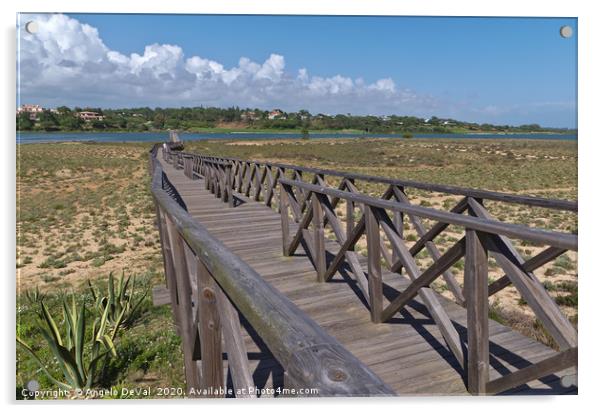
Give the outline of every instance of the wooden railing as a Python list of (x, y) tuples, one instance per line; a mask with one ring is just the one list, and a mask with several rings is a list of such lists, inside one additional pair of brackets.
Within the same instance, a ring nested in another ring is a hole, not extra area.
[[(318, 396), (388, 396), (396, 394), (370, 370), (276, 289), (266, 282), (249, 266), (228, 249), (187, 213), (175, 188), (165, 186), (166, 177), (157, 159), (158, 145), (150, 152), (151, 190), (155, 202), (167, 285), (170, 295), (173, 314), (182, 343), (187, 388), (191, 396), (205, 391), (218, 396), (210, 391), (224, 388), (223, 352), (225, 353), (234, 388), (245, 390), (254, 386), (243, 338), (240, 315), (246, 319), (284, 369), (285, 388), (319, 389)], [(186, 158), (182, 154), (164, 153), (165, 159), (183, 167)], [(254, 393), (240, 393), (244, 396), (254, 397)]]
[[(328, 281), (344, 263), (348, 264), (357, 284), (369, 305), (373, 323), (386, 322), (396, 315), (417, 295), (424, 303), (460, 366), (464, 366), (468, 390), (474, 394), (497, 393), (575, 365), (577, 360), (577, 331), (533, 273), (534, 270), (569, 250), (577, 250), (577, 239), (575, 235), (540, 230), (491, 220), (480, 199), (465, 197), (460, 204), (473, 216), (440, 211), (409, 204), (402, 191), (396, 191), (396, 202), (287, 179), (279, 179), (282, 187), (280, 209), (282, 218), (284, 255), (291, 255), (305, 240), (306, 252), (316, 267), (319, 281)], [(505, 272), (504, 280), (515, 287), (562, 350), (557, 356), (489, 382), (489, 296), (495, 293), (500, 282), (488, 284), (488, 254), (492, 257)], [(465, 261), (463, 294), (467, 313), (467, 346), (462, 341), (460, 335), (438, 300), (430, 285), (463, 257)], [(465, 235), (443, 253), (424, 271), (420, 270), (415, 256), (439, 233), (449, 225), (462, 227)], [(415, 220), (428, 219), (438, 222), (409, 248), (403, 238), (403, 228), (394, 221), (402, 213)], [(399, 272), (403, 267), (411, 283), (396, 297), (386, 302), (383, 292), (382, 262), (389, 271)], [(511, 238), (548, 246), (540, 253), (526, 262), (509, 242)], [(327, 266), (324, 229), (327, 223), (334, 233), (338, 250), (333, 252), (334, 257)], [(360, 258), (353, 248), (362, 236), (367, 236), (367, 275), (360, 264)], [(337, 199), (348, 203), (345, 230), (335, 211), (332, 199)], [(299, 223), (294, 233), (290, 233), (289, 226), (293, 220)], [(354, 217), (355, 207), (361, 211), (361, 217), (356, 221)], [(295, 192), (295, 188), (303, 196), (300, 202)], [(383, 238), (391, 245), (390, 251), (385, 245)]]
[[(182, 152), (169, 151), (164, 151), (164, 158), (176, 167), (184, 166), (185, 158), (189, 159), (192, 179), (207, 176), (206, 186), (219, 197), (229, 202), (231, 206), (235, 203), (235, 192), (279, 210), (279, 198), (278, 183), (280, 178), (288, 178), (301, 182), (323, 185), (334, 180), (331, 187), (351, 193), (360, 193), (359, 182), (382, 185), (386, 188), (381, 198), (400, 202), (409, 203), (407, 192), (409, 188), (449, 195), (459, 196), (463, 198), (449, 211), (453, 213), (462, 213), (467, 210), (466, 197), (476, 199), (559, 210), (568, 213), (577, 213), (577, 202), (505, 193), (447, 185), (435, 184), (358, 174), (325, 169), (310, 168), (278, 163), (243, 160), (236, 158), (218, 157)], [(430, 257), (436, 261), (441, 255), (431, 240), (446, 228), (439, 225), (428, 231), (421, 220), (410, 217), (409, 224), (423, 240), (416, 248), (425, 248)], [(442, 277), (457, 303), (464, 305), (465, 301), (461, 287), (449, 269), (444, 271)], [(509, 279), (504, 277), (491, 287), (493, 293), (510, 285)], [(228, 174), (224, 176), (225, 170), (216, 168), (216, 163), (231, 165)], [(401, 224), (403, 216), (399, 214), (395, 217), (397, 224)], [(333, 207), (337, 207), (340, 200), (335, 197), (332, 201)], [(231, 188), (234, 192), (225, 192), (224, 187)], [(306, 208), (306, 202), (301, 202), (302, 211)]]
[[(328, 281), (345, 262), (369, 306), (373, 323), (386, 322), (400, 312), (414, 297), (419, 296), (428, 309), (451, 351), (464, 371), (468, 390), (473, 394), (498, 393), (577, 364), (577, 331), (539, 281), (533, 271), (569, 251), (577, 251), (577, 236), (573, 234), (549, 231), (494, 220), (485, 206), (485, 200), (561, 210), (572, 213), (577, 211), (577, 202), (566, 201), (347, 173), (335, 171), (185, 153), (190, 159), (191, 178), (205, 178), (207, 186), (218, 196), (231, 187), (227, 199), (232, 207), (237, 193), (278, 209), (281, 215), (284, 255), (292, 255), (300, 245), (304, 245), (315, 266), (319, 281)], [(488, 298), (510, 285), (514, 286), (561, 350), (555, 356), (491, 381), (489, 375)], [(458, 303), (467, 308), (467, 339), (465, 344), (430, 286), (439, 276), (443, 279)], [(448, 211), (411, 205), (406, 191), (411, 188), (461, 196), (459, 202)], [(382, 265), (391, 272), (406, 273), (411, 283), (398, 296), (388, 302), (383, 294)], [(464, 235), (443, 253), (433, 241), (451, 226), (460, 227)], [(356, 185), (359, 180), (387, 185), (385, 193), (379, 198), (360, 193)], [(547, 247), (526, 261), (514, 246), (512, 239)], [(362, 236), (367, 240), (367, 273), (362, 267), (355, 246)], [(335, 257), (327, 263), (325, 230), (326, 226), (332, 232), (337, 251), (331, 252)], [(409, 248), (404, 237), (404, 216), (419, 235)], [(489, 256), (503, 270), (504, 276), (489, 284)], [(449, 269), (464, 258), (464, 286), (460, 285)], [(424, 271), (420, 270), (415, 256), (425, 249), (433, 263)], [(338, 218), (336, 207), (345, 203), (345, 223)], [(326, 185), (326, 176), (341, 178), (337, 186)], [(169, 154), (168, 158), (177, 166), (177, 155)], [(434, 222), (428, 230), (424, 220)], [(304, 173), (310, 175), (310, 180), (304, 181)]]

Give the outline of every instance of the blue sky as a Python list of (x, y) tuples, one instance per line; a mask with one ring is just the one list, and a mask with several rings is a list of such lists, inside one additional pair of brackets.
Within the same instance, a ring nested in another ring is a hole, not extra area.
[[(66, 47), (73, 48), (72, 59), (55, 58), (35, 65), (37, 69), (50, 72), (46, 83), (31, 79), (29, 70), (21, 70), (21, 98), (53, 104), (62, 100), (70, 104), (116, 107), (146, 105), (150, 106), (237, 105), (264, 108), (281, 107), (286, 110), (308, 109), (312, 112), (372, 114), (407, 114), (427, 117), (431, 115), (500, 124), (539, 123), (546, 126), (576, 127), (577, 19), (545, 18), (346, 17), (307, 16), (103, 15), (70, 14), (62, 20), (48, 21), (41, 25), (52, 36), (72, 39), (55, 47), (64, 56)], [(91, 72), (115, 85), (115, 92), (106, 97), (112, 88), (93, 88), (88, 77)], [(561, 25), (571, 25), (576, 34), (567, 40), (559, 35)], [(76, 77), (69, 88), (60, 88), (58, 82), (65, 84), (66, 76)], [(78, 29), (77, 25), (97, 28), (96, 38), (86, 29)], [(84, 32), (87, 39), (79, 45), (75, 35)], [(61, 72), (51, 69), (57, 63), (66, 68)], [(34, 42), (31, 38), (20, 30), (21, 39)], [(104, 52), (108, 56), (104, 65), (100, 64)], [(102, 71), (114, 71), (112, 78)], [(92, 69), (86, 58), (96, 64)]]

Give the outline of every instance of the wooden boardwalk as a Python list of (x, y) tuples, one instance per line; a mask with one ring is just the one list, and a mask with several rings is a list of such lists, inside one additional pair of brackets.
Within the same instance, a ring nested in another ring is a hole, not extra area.
[[(277, 212), (263, 204), (236, 193), (237, 206), (230, 208), (206, 189), (202, 179), (192, 180), (164, 160), (160, 153), (157, 157), (165, 173), (186, 204), (189, 214), (239, 257), (367, 366), (399, 395), (467, 395), (461, 367), (446, 344), (437, 326), (418, 297), (387, 322), (373, 323), (366, 303), (355, 282), (343, 268), (329, 282), (317, 282), (315, 267), (302, 248), (298, 248), (294, 256), (283, 256), (281, 217)], [(556, 353), (552, 349), (489, 319), (490, 355), (490, 379), (494, 379), (547, 358)], [(269, 388), (283, 385), (283, 370), (248, 324), (243, 322), (245, 343), (254, 382), (259, 387)], [(507, 391), (503, 394), (555, 394), (576, 393), (576, 387), (564, 387), (561, 382), (562, 376), (576, 373), (574, 368), (554, 374)], [(466, 341), (466, 309), (441, 296), (436, 296), (459, 332), (462, 340)], [(404, 276), (383, 270), (384, 297), (394, 297), (410, 283)], [(329, 241), (325, 244), (330, 258), (340, 247)], [(366, 259), (360, 259), (362, 266), (367, 267)]]

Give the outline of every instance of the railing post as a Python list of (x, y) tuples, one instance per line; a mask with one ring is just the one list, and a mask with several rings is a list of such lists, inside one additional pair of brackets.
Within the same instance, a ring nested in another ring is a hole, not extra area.
[(187, 178), (192, 179), (193, 179), (193, 173), (192, 175), (193, 167), (193, 157), (190, 155), (183, 155), (184, 170), (184, 174)]
[[(197, 259), (198, 310), (198, 317), (200, 330), (201, 344), (201, 385), (203, 389), (220, 391), (224, 387), (222, 350), (222, 341), (221, 326), (218, 306), (217, 301), (217, 290), (219, 287), (203, 263)], [(220, 395), (212, 393), (209, 397), (220, 397)]]
[(371, 320), (375, 323), (380, 323), (382, 315), (383, 303), (382, 276), (382, 270), (380, 260), (381, 255), (379, 223), (373, 211), (371, 206), (365, 204), (364, 208), (366, 224), (367, 245), (368, 253), (368, 283), (370, 303)]
[(243, 185), (245, 168), (245, 163), (242, 161), (237, 161), (238, 165), (237, 176), (238, 174), (237, 188), (238, 193), (242, 193), (243, 189)]
[[(354, 215), (355, 207), (355, 203), (350, 200), (346, 200), (346, 235), (348, 239), (352, 232), (355, 225), (355, 219)], [(345, 178), (348, 182), (352, 184), (354, 183), (354, 179)], [(356, 246), (352, 246), (350, 250), (354, 250)], [(350, 190), (346, 184), (345, 187), (348, 190)]]
[(283, 184), (280, 184), (280, 202), (279, 204), (281, 220), (282, 237), (283, 255), (285, 256), (289, 256), (288, 251), (288, 247), (290, 244), (289, 216), (289, 208), (288, 204), (289, 200)]
[(217, 299), (217, 303), (219, 311), (224, 344), (227, 352), (227, 362), (235, 391), (241, 391), (240, 398), (256, 398), (256, 394), (248, 391), (254, 384), (253, 378), (249, 366), (248, 356), (243, 336), (238, 312), (220, 287), (216, 285)]
[[(278, 186), (279, 179), (285, 177), (285, 172), (284, 168), (279, 167), (278, 166), (276, 175), (274, 192), (276, 197), (278, 197), (282, 196), (282, 193), (277, 193), (276, 189)], [(277, 205), (280, 205), (280, 202), (278, 198), (278, 202)], [(279, 209), (278, 212), (280, 212)]]
[(272, 181), (272, 167), (266, 164), (264, 168), (265, 168), (265, 174), (264, 182), (265, 180), (264, 195), (264, 201), (268, 207), (269, 205), (270, 207), (269, 202), (270, 202), (269, 195), (271, 188), (270, 182)]
[(485, 247), (485, 234), (471, 229), (466, 229), (466, 249), (464, 279), (464, 292), (466, 301), (467, 315), (468, 350), (466, 366), (466, 377), (468, 391), (474, 395), (481, 395), (486, 394), (486, 385), (489, 380), (489, 321), (488, 314), (489, 310), (488, 301), (488, 264), (487, 251)]
[(164, 270), (166, 279), (166, 283), (170, 296), (170, 301), (175, 323), (178, 327), (180, 325), (180, 321), (178, 305), (177, 285), (173, 260), (173, 255), (169, 240), (164, 212), (163, 213), (157, 203), (155, 201), (157, 214), (157, 220), (164, 261)]
[(324, 282), (326, 270), (326, 256), (324, 230), (324, 215), (317, 195), (313, 192), (312, 196), (313, 216), (314, 238), (314, 251), (315, 255), (314, 257), (317, 274), (317, 278), (319, 282)]
[(178, 305), (179, 312), (180, 330), (182, 342), (187, 390), (193, 389), (197, 389), (199, 385), (199, 376), (196, 362), (194, 359), (193, 351), (198, 331), (193, 320), (191, 297), (190, 276), (187, 264), (184, 247), (184, 242), (176, 227), (171, 221), (169, 217), (165, 217), (168, 237), (172, 251), (177, 285)]
[[(404, 213), (397, 211), (393, 211), (393, 223), (396, 230), (400, 238), (403, 239), (404, 225)], [(400, 191), (402, 195), (405, 195), (404, 188), (398, 186), (392, 185), (388, 188), (390, 192), (391, 190), (392, 198), (397, 201), (402, 202), (396, 194), (396, 190)], [(393, 250), (392, 258), (392, 262), (399, 262), (401, 257), (399, 257), (397, 253)], [(399, 267), (395, 272), (401, 273), (403, 267)]]
[(256, 201), (260, 201), (261, 190), (262, 188), (260, 172), (261, 171), (259, 163), (255, 163), (255, 183), (254, 194), (253, 199)]
[(219, 184), (220, 192), (219, 197), (223, 203), (227, 201), (227, 169), (225, 165), (221, 164), (218, 167)]
[(233, 186), (233, 173), (232, 164), (228, 163), (225, 167), (225, 187), (226, 185), (225, 192), (226, 199), (229, 207), (234, 207)]

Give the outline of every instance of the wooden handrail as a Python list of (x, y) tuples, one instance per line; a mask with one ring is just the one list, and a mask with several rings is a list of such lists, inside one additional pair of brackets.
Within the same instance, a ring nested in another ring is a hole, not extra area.
[(442, 211), (430, 208), (380, 199), (361, 194), (348, 192), (332, 188), (310, 184), (302, 181), (286, 179), (280, 179), (280, 183), (313, 192), (328, 195), (353, 202), (409, 214), (445, 223), (490, 233), (509, 236), (536, 243), (540, 243), (561, 248), (577, 251), (578, 245), (578, 236), (571, 234), (537, 229), (490, 219), (485, 219)]
[[(157, 207), (157, 214), (167, 222), (168, 233), (161, 236), (166, 264), (166, 276), (173, 272), (180, 273), (178, 278), (189, 277), (191, 268), (186, 266), (186, 256), (180, 248), (189, 248), (198, 261), (197, 268), (202, 274), (209, 275), (219, 289), (217, 293), (210, 287), (198, 291), (201, 303), (222, 291), (256, 331), (285, 370), (288, 386), (319, 389), (319, 396), (390, 396), (396, 393), (368, 368), (281, 293), (268, 283), (253, 269), (208, 232), (201, 224), (190, 216), (163, 187), (163, 171), (160, 164), (155, 158), (157, 152), (154, 147), (151, 152), (152, 174), (151, 191)], [(195, 367), (190, 354), (196, 330), (186, 336), (188, 341), (183, 340), (188, 370)], [(187, 324), (183, 319), (193, 317), (185, 311), (178, 311), (180, 329), (186, 328)], [(186, 296), (192, 292), (178, 289), (178, 302), (185, 302), (191, 298)], [(187, 374), (187, 384), (192, 385), (196, 384), (194, 375)], [(222, 363), (220, 355), (219, 360), (203, 360), (202, 363)], [(201, 343), (201, 349), (208, 351), (209, 343)], [(166, 238), (180, 242), (166, 242)], [(172, 267), (168, 268), (167, 263), (173, 263)]]
[(257, 161), (253, 160), (244, 160), (232, 157), (223, 157), (209, 156), (192, 153), (186, 153), (192, 156), (199, 157), (206, 159), (248, 163), (282, 169), (308, 173), (325, 176), (333, 176), (347, 179), (412, 188), (455, 195), (459, 195), (483, 199), (503, 202), (520, 204), (545, 208), (577, 212), (578, 208), (578, 203), (572, 201), (521, 195), (449, 185), (428, 183), (410, 180), (405, 180), (333, 170), (298, 166), (287, 164)]

